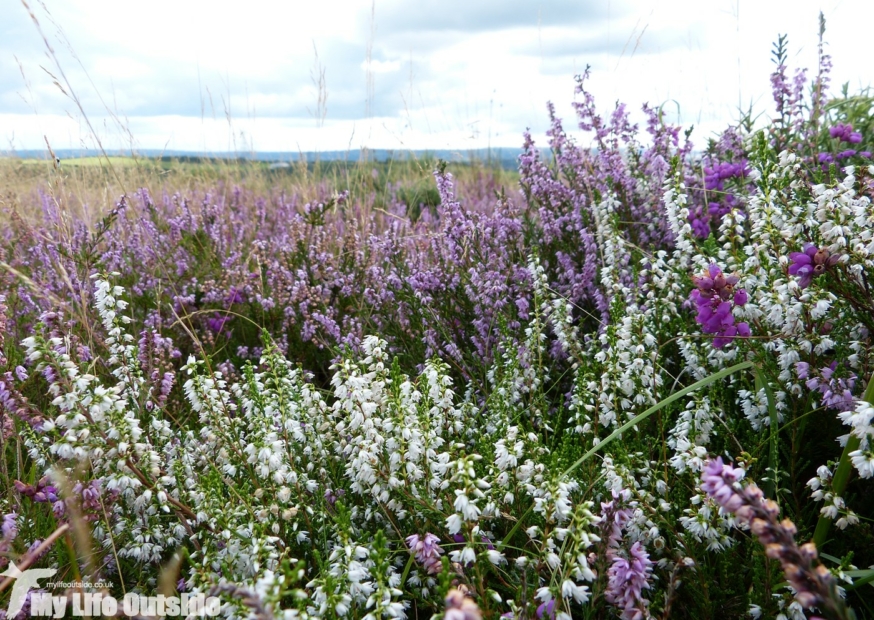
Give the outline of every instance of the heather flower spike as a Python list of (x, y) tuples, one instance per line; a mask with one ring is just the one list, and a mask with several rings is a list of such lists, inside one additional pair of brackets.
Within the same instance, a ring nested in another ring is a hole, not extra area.
[(420, 563), (429, 574), (435, 574), (440, 572), (441, 568), (441, 556), (443, 552), (442, 548), (438, 544), (441, 540), (430, 533), (426, 533), (424, 537), (414, 534), (406, 538), (406, 543), (415, 556), (416, 561)]
[(463, 586), (459, 586), (450, 590), (445, 597), (445, 609), (443, 620), (482, 620), (482, 613), (479, 607), (473, 599), (468, 596), (468, 589)]
[(778, 522), (779, 507), (773, 500), (765, 499), (760, 489), (753, 482), (743, 486), (738, 483), (743, 478), (743, 470), (734, 468), (724, 463), (721, 456), (706, 462), (701, 475), (703, 491), (728, 513), (734, 514), (740, 524), (749, 526), (751, 531), (765, 548), (767, 557), (779, 561), (787, 580), (795, 592), (795, 598), (806, 610), (816, 607), (827, 613), (828, 617), (841, 620), (848, 620), (855, 617), (852, 611), (847, 608), (838, 592), (836, 580), (826, 568), (816, 562), (818, 555), (816, 547), (812, 542), (798, 546), (795, 540), (796, 527), (788, 518)]

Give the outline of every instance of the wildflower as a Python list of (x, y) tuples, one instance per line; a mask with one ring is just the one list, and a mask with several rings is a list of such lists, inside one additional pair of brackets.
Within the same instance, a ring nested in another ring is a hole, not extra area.
[(642, 596), (642, 590), (650, 588), (648, 580), (652, 571), (653, 564), (641, 543), (637, 540), (629, 550), (627, 558), (617, 553), (613, 553), (612, 564), (608, 571), (608, 583), (605, 595), (607, 601), (621, 609), (623, 620), (641, 620), (647, 616), (646, 611), (649, 601)]
[(742, 306), (748, 302), (748, 295), (744, 289), (734, 290), (739, 279), (737, 275), (725, 275), (719, 266), (711, 264), (705, 273), (697, 276), (693, 275), (692, 280), (696, 287), (690, 294), (690, 299), (695, 302), (698, 312), (695, 320), (701, 325), (704, 333), (717, 335), (713, 340), (714, 348), (722, 348), (736, 337), (747, 337), (751, 335), (749, 325), (744, 322), (735, 325), (732, 313), (732, 304)]
[(437, 544), (441, 540), (431, 533), (426, 533), (424, 537), (414, 534), (406, 538), (407, 546), (414, 552), (415, 558), (425, 569), (430, 574), (435, 574), (439, 572), (441, 567), (440, 557), (443, 552), (442, 548)]
[(829, 133), (832, 138), (837, 138), (842, 142), (846, 142), (856, 144), (860, 143), (862, 139), (861, 133), (853, 131), (852, 125), (848, 124), (839, 123), (829, 129)]
[(555, 607), (555, 599), (550, 599), (542, 603), (537, 607), (536, 612), (537, 618), (540, 619), (547, 618), (551, 620), (554, 620), (556, 616)]
[(212, 332), (217, 334), (222, 331), (225, 324), (230, 321), (232, 317), (226, 315), (222, 315), (217, 312), (215, 312), (211, 318), (207, 319), (207, 325)]
[(818, 554), (814, 543), (807, 543), (799, 547), (794, 539), (797, 529), (788, 518), (778, 522), (779, 506), (771, 499), (766, 500), (758, 487), (752, 483), (742, 488), (738, 483), (743, 471), (724, 464), (720, 456), (707, 462), (702, 473), (702, 489), (727, 512), (733, 513), (740, 523), (749, 525), (751, 532), (765, 548), (767, 556), (780, 562), (787, 580), (795, 592), (796, 601), (804, 608), (818, 607), (829, 611), (836, 617), (845, 617), (845, 606), (838, 593), (835, 579), (829, 571), (821, 565), (813, 566)]
[(236, 304), (241, 304), (245, 302), (245, 298), (242, 293), (242, 292), (232, 286), (224, 300), (226, 305), (229, 306)]
[(820, 249), (810, 243), (805, 245), (803, 252), (794, 252), (789, 255), (791, 263), (788, 271), (789, 275), (801, 275), (798, 283), (801, 288), (807, 288), (812, 282), (813, 278), (822, 274), (830, 267), (834, 266), (840, 259), (839, 255), (831, 255), (828, 249), (824, 248)]
[(3, 516), (2, 523), (0, 526), (0, 532), (2, 535), (3, 539), (8, 541), (13, 539), (18, 535), (17, 516), (15, 513), (10, 513)]
[(874, 452), (870, 450), (857, 450), (849, 453), (849, 455), (854, 466), (858, 471), (861, 478), (871, 478), (874, 474)]
[(822, 395), (822, 402), (823, 406), (841, 411), (845, 411), (854, 407), (854, 400), (852, 392), (855, 386), (856, 374), (849, 370), (847, 378), (834, 377), (838, 365), (836, 361), (828, 366), (819, 370), (818, 376), (811, 372), (808, 364), (804, 370), (806, 381), (806, 386), (811, 390), (818, 390)]

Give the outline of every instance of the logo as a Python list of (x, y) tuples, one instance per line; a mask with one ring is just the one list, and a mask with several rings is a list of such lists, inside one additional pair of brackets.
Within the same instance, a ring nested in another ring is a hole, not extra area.
[[(121, 601), (100, 592), (82, 592), (84, 588), (105, 587), (105, 584), (74, 582), (50, 582), (45, 584), (45, 588), (76, 588), (80, 590), (69, 595), (54, 596), (46, 592), (33, 592), (30, 602), (30, 616), (38, 617), (64, 618), (69, 611), (74, 616), (102, 616), (110, 617), (122, 614), (128, 616), (215, 616), (219, 613), (221, 605), (219, 598), (196, 594), (184, 593), (180, 596), (145, 596), (128, 592)], [(23, 609), (26, 598), (31, 589), (40, 588), (39, 579), (51, 577), (58, 573), (57, 569), (31, 569), (21, 570), (13, 563), (0, 576), (16, 580), (12, 590), (6, 618), (14, 618)]]
[(38, 580), (43, 578), (52, 577), (57, 573), (57, 569), (27, 569), (23, 571), (18, 568), (13, 561), (10, 564), (6, 571), (0, 573), (0, 577), (7, 577), (16, 580), (11, 593), (9, 606), (7, 610), (7, 618), (13, 618), (22, 610), (27, 595), (31, 588), (39, 587)]

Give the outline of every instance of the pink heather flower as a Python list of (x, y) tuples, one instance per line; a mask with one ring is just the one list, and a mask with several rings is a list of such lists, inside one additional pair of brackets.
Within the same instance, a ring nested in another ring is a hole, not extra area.
[(641, 620), (648, 616), (647, 609), (650, 601), (642, 597), (642, 591), (650, 587), (648, 581), (652, 571), (653, 564), (641, 542), (637, 541), (627, 551), (623, 547), (623, 530), (633, 514), (632, 507), (627, 504), (632, 496), (628, 490), (624, 489), (619, 492), (613, 491), (613, 500), (601, 503), (602, 512), (601, 519), (602, 540), (606, 540), (606, 557), (612, 563), (607, 573), (608, 582), (605, 594), (606, 600), (618, 608), (624, 620)]
[(807, 379), (810, 373), (810, 364), (806, 362), (797, 362), (795, 366), (796, 366), (796, 371), (799, 379)]
[(646, 610), (650, 601), (642, 597), (642, 591), (650, 588), (648, 581), (652, 571), (653, 563), (639, 540), (633, 544), (628, 553), (628, 558), (613, 552), (612, 564), (608, 571), (608, 584), (605, 593), (606, 600), (622, 610), (621, 619), (626, 620), (643, 620), (647, 615)]
[(555, 607), (555, 599), (551, 599), (544, 602), (539, 605), (536, 610), (536, 615), (538, 619), (546, 618), (550, 620), (554, 620), (556, 616)]
[[(809, 365), (806, 365), (805, 377), (801, 377), (799, 372), (799, 378), (807, 378), (806, 385), (810, 390), (818, 390), (822, 396), (822, 404), (829, 408), (843, 411), (853, 408), (854, 398), (852, 392), (855, 386), (856, 375), (850, 371), (846, 378), (834, 377), (834, 373), (837, 369), (837, 361), (819, 370), (818, 376), (809, 370)], [(799, 362), (796, 366), (803, 363)]]
[(425, 569), (430, 574), (440, 573), (441, 565), (440, 557), (443, 552), (442, 548), (437, 544), (441, 540), (431, 533), (426, 533), (423, 539), (416, 534), (406, 537), (407, 546), (414, 552), (415, 558)]
[(735, 484), (742, 478), (744, 473), (742, 469), (734, 469), (724, 464), (720, 456), (707, 462), (702, 472), (702, 489), (721, 506), (727, 511), (733, 513), (743, 506), (744, 501), (734, 488)]
[(3, 516), (2, 525), (0, 525), (0, 533), (2, 533), (2, 538), (7, 541), (14, 539), (18, 535), (17, 518), (17, 513), (10, 513)]

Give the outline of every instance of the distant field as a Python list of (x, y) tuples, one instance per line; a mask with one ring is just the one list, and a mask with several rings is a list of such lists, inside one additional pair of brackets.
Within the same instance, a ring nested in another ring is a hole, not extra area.
[[(134, 166), (143, 161), (127, 157), (112, 156), (108, 158), (96, 157), (88, 157), (65, 159), (62, 160), (62, 165), (67, 166), (104, 166), (108, 164), (124, 166)], [(17, 160), (24, 165), (50, 165), (49, 161), (44, 159), (29, 158)]]
[[(132, 195), (144, 187), (157, 196), (164, 192), (231, 192), (236, 186), (261, 195), (287, 193), (313, 200), (328, 193), (347, 191), (376, 210), (384, 211), (398, 198), (408, 204), (417, 213), (420, 205), (434, 206), (440, 202), (433, 176), (439, 160), (432, 157), (409, 157), (378, 161), (361, 159), (295, 162), (285, 166), (274, 166), (272, 162), (195, 156), (133, 157), (111, 155), (63, 158), (58, 172), (49, 160), (33, 157), (0, 157), (0, 222), (13, 210), (26, 219), (35, 214), (34, 192), (63, 196), (66, 208), (92, 224), (124, 194)], [(461, 193), (487, 179), (487, 184), (512, 195), (518, 192), (519, 172), (502, 168), (497, 164), (455, 162), (448, 166), (461, 182)]]

